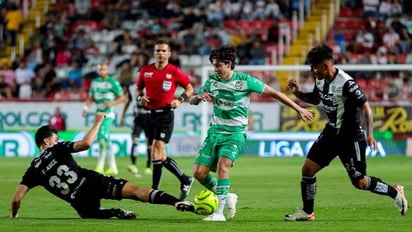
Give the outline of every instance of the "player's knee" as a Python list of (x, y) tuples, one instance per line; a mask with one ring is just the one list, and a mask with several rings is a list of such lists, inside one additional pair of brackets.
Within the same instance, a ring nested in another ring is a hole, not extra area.
[(360, 179), (355, 179), (351, 180), (352, 185), (356, 188), (360, 190), (362, 190), (366, 189), (367, 185), (367, 183), (362, 179), (358, 180)]
[(203, 170), (198, 168), (194, 168), (193, 171), (193, 176), (198, 180), (202, 180), (206, 178), (207, 174), (208, 173)]

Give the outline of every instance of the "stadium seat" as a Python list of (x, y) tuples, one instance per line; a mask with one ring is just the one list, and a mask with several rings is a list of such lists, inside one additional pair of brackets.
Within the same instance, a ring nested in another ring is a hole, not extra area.
[(230, 28), (235, 28), (236, 26), (236, 20), (229, 19), (224, 21), (224, 26)]
[(343, 7), (345, 8), (341, 8), (339, 14), (340, 17), (351, 17), (352, 15), (352, 9), (347, 7)]

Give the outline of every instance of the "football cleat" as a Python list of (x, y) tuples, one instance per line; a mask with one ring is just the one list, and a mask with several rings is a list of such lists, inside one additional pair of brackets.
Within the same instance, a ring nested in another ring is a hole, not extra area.
[(144, 174), (147, 175), (152, 175), (152, 169), (151, 168), (147, 168), (144, 170)]
[(120, 219), (136, 219), (136, 214), (132, 211), (128, 211), (118, 208), (114, 208), (113, 211), (113, 216)]
[(193, 212), (194, 214), (195, 210), (194, 205), (192, 202), (186, 201), (182, 201), (175, 203), (175, 208), (179, 211), (185, 212), (183, 211), (189, 212)]
[(398, 209), (401, 214), (402, 215), (406, 215), (409, 205), (408, 207), (408, 202), (405, 196), (404, 191), (404, 187), (401, 185), (396, 185), (392, 186), (398, 191), (398, 193), (394, 200), (395, 205)]
[(180, 200), (184, 200), (189, 194), (192, 186), (194, 182), (194, 178), (192, 177), (188, 177), (188, 182), (184, 184), (182, 183), (180, 186), (181, 192), (179, 198)]
[(296, 213), (285, 215), (284, 220), (287, 221), (313, 221), (315, 218), (315, 213), (313, 212), (310, 214), (309, 214), (304, 211), (300, 209), (298, 209)]
[(224, 215), (223, 214), (213, 213), (213, 214), (206, 216), (208, 217), (203, 218), (203, 221), (226, 221), (226, 219)]
[(227, 199), (226, 198), (226, 203), (225, 205), (227, 209), (227, 216), (229, 220), (234, 218), (234, 217), (236, 213), (236, 207), (238, 196), (234, 193), (229, 193)]
[(128, 167), (128, 171), (137, 177), (141, 177), (141, 176), (138, 171), (138, 167), (137, 169), (136, 165), (129, 165)]
[(103, 173), (106, 175), (110, 176), (114, 176), (118, 174), (119, 173), (117, 169), (109, 168)]
[(104, 172), (103, 168), (96, 167), (95, 170), (95, 172), (102, 174), (104, 173)]

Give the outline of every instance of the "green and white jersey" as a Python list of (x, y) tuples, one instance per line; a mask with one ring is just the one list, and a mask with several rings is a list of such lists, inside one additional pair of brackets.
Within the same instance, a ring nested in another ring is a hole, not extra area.
[(89, 95), (93, 97), (95, 104), (96, 104), (97, 112), (106, 112), (104, 113), (114, 112), (113, 107), (108, 107), (107, 109), (104, 105), (104, 101), (110, 102), (114, 101), (117, 97), (123, 93), (123, 90), (121, 86), (117, 80), (109, 76), (104, 80), (100, 77), (97, 78), (92, 81), (89, 92)]
[(252, 76), (248, 74), (239, 72), (235, 72), (230, 80), (220, 80), (216, 74), (210, 75), (208, 79), (199, 90), (199, 93), (206, 91), (211, 93), (213, 97), (213, 112), (210, 123), (212, 129), (216, 129), (220, 133), (244, 132), (247, 126), (250, 101), (250, 94), (253, 92), (262, 93), (266, 84)]

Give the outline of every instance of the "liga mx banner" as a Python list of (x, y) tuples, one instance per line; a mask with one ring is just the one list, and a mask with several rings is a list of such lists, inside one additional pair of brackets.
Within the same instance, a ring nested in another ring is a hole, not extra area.
[[(246, 145), (241, 155), (256, 155), (262, 157), (304, 157), (317, 137), (319, 133), (303, 132), (295, 132), (297, 133), (285, 132), (272, 133), (264, 132), (248, 132)], [(0, 132), (0, 157), (34, 157), (38, 152), (33, 136), (35, 132)], [(173, 134), (170, 142), (167, 146), (167, 153), (171, 156), (195, 156), (197, 153), (201, 144), (201, 135), (191, 132), (184, 133), (179, 132)], [(406, 142), (401, 140), (396, 141), (388, 140), (378, 141), (378, 147), (377, 151), (367, 148), (367, 156), (372, 157), (378, 156), (383, 157), (389, 154), (405, 154), (406, 146)], [(130, 133), (120, 132), (112, 132), (111, 137), (113, 152), (118, 156), (129, 156), (132, 142)], [(71, 131), (69, 132), (59, 132), (59, 136), (62, 140), (69, 141), (79, 141), (85, 134), (85, 132), (77, 132)], [(98, 157), (98, 145), (96, 141), (89, 150), (72, 154), (77, 157)], [(145, 156), (146, 150), (144, 135), (142, 134), (138, 147), (139, 154)]]
[[(395, 134), (412, 134), (412, 107), (410, 104), (404, 105), (381, 105), (375, 104), (371, 106), (373, 112), (374, 122), (374, 131), (383, 133), (389, 131)], [(304, 131), (309, 132), (322, 130), (327, 121), (326, 116), (323, 111), (322, 106), (316, 107), (307, 107), (314, 112), (314, 117), (313, 121), (307, 122), (303, 122), (296, 117), (296, 112), (288, 107), (282, 105), (279, 121), (280, 121), (279, 130), (282, 131), (297, 131), (295, 132)]]

